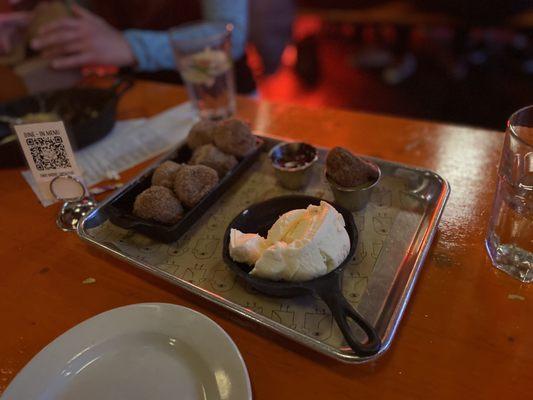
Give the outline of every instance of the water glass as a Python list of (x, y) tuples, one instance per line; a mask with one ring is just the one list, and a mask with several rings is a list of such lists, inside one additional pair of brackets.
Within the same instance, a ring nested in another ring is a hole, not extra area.
[(184, 82), (193, 105), (200, 118), (215, 120), (226, 118), (232, 115), (235, 111), (235, 89), (233, 67), (231, 52), (231, 37), (232, 25), (221, 22), (202, 22), (180, 27), (170, 31), (170, 40), (175, 56), (178, 69)]
[(495, 197), (486, 240), (487, 249), (494, 266), (523, 282), (533, 282), (533, 106), (529, 106), (514, 113), (508, 122), (498, 173), (498, 185)]

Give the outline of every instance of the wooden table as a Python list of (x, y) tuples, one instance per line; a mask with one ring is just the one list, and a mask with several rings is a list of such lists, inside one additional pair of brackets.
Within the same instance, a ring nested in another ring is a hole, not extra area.
[[(432, 169), (450, 181), (452, 193), (439, 226), (439, 231), (419, 279), (392, 347), (380, 360), (366, 365), (345, 365), (247, 323), (220, 308), (100, 252), (80, 241), (75, 234), (61, 232), (55, 226), (56, 206), (42, 208), (17, 169), (0, 171), (0, 393), (17, 373), (44, 346), (69, 328), (98, 313), (123, 305), (142, 302), (169, 302), (193, 308), (213, 319), (225, 329), (237, 344), (248, 366), (255, 399), (379, 399), (530, 398), (533, 375), (533, 287), (518, 282), (492, 267), (486, 254), (483, 241), (496, 181), (496, 171), (503, 135), (498, 132), (327, 109), (312, 109), (239, 99), (239, 114), (261, 132), (304, 140), (323, 146), (343, 145), (357, 152)], [(120, 102), (120, 118), (127, 118), (152, 115), (186, 99), (184, 91), (179, 87), (150, 83), (138, 83)], [(97, 279), (94, 284), (81, 284), (88, 276)], [(123, 176), (130, 178), (138, 168)]]

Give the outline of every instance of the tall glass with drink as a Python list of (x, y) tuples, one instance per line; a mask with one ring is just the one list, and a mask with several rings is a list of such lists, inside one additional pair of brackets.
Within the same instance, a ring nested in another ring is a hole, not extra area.
[(235, 111), (235, 89), (233, 67), (231, 55), (231, 24), (219, 22), (206, 22), (194, 24), (187, 27), (180, 27), (170, 32), (170, 41), (173, 48), (178, 69), (185, 84), (190, 98), (200, 118), (216, 120), (230, 117)]
[(487, 250), (495, 266), (523, 282), (533, 282), (533, 105), (520, 110), (513, 114), (508, 121), (499, 169), (499, 178), (486, 240)]

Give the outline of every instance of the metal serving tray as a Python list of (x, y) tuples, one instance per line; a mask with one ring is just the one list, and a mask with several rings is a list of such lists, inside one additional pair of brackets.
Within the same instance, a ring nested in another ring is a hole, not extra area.
[[(143, 173), (100, 205), (82, 220), (77, 230), (81, 238), (127, 262), (162, 278), (315, 350), (345, 362), (358, 363), (370, 361), (380, 356), (389, 348), (435, 233), (437, 225), (450, 191), (448, 183), (438, 175), (430, 171), (377, 159), (373, 159), (382, 169), (382, 178), (365, 210), (353, 214), (360, 233), (360, 240), (354, 259), (345, 268), (343, 279), (343, 292), (348, 301), (370, 322), (374, 324), (383, 344), (379, 354), (369, 357), (358, 357), (347, 346), (326, 305), (317, 298), (309, 296), (290, 299), (265, 296), (244, 285), (223, 262), (221, 245), (225, 229), (234, 216), (251, 204), (269, 198), (294, 192), (278, 187), (266, 152), (280, 141), (265, 138), (265, 144), (258, 159), (218, 201), (176, 242), (168, 244), (155, 241), (134, 231), (121, 228), (111, 223), (109, 208), (114, 199), (137, 184)], [(333, 201), (332, 194), (322, 172), (326, 149), (321, 149), (314, 176), (305, 193)]]

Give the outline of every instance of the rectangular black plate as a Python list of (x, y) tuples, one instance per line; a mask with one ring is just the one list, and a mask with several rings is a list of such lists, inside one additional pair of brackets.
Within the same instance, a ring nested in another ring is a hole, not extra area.
[(167, 159), (180, 163), (187, 163), (193, 153), (187, 145), (183, 144), (153, 165), (119, 194), (110, 201), (108, 209), (110, 222), (125, 229), (132, 229), (149, 237), (162, 242), (168, 243), (178, 240), (214, 203), (237, 179), (244, 171), (250, 167), (257, 158), (264, 142), (257, 137), (257, 147), (251, 154), (240, 160), (238, 164), (222, 178), (216, 187), (212, 190), (195, 206), (185, 211), (183, 218), (173, 225), (166, 225), (153, 221), (142, 219), (132, 214), (133, 206), (136, 196), (151, 186), (151, 177), (154, 169)]

